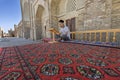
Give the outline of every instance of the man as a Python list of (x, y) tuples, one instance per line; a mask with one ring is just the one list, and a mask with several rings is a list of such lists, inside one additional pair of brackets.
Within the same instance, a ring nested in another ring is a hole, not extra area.
[(63, 20), (59, 20), (59, 25), (60, 27), (59, 34), (56, 35), (59, 35), (62, 41), (66, 41), (70, 40), (70, 31), (68, 27), (66, 26), (65, 25)]

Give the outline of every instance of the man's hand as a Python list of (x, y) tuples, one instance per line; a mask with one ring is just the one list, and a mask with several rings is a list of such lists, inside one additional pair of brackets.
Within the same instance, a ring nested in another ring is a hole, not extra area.
[(60, 33), (55, 33), (58, 35), (60, 35)]

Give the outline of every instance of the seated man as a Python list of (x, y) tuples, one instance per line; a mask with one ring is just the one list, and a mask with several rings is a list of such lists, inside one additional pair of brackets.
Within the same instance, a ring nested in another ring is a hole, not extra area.
[(59, 20), (59, 24), (60, 28), (59, 32), (61, 33), (57, 34), (60, 38), (60, 40), (66, 41), (70, 40), (70, 31), (68, 27), (64, 25), (64, 21), (63, 20)]

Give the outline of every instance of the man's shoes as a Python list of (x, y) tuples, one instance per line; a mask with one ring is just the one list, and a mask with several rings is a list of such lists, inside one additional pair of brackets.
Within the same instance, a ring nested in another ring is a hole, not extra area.
[(59, 42), (64, 42), (64, 40), (56, 40)]
[(61, 42), (64, 42), (64, 40), (61, 40)]

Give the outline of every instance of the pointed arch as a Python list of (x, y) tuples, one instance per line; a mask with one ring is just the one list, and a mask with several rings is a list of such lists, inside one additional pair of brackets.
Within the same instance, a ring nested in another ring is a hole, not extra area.
[(36, 33), (36, 38), (37, 40), (42, 39), (44, 35), (43, 34), (44, 30), (43, 32), (43, 21), (42, 16), (43, 18), (44, 10), (45, 10), (43, 6), (39, 5), (38, 6), (37, 11), (35, 17), (36, 15), (35, 19)]
[(66, 10), (66, 4), (67, 0), (52, 0), (51, 3), (50, 7), (51, 5), (51, 23), (52, 25), (50, 26), (54, 27), (58, 25), (57, 22), (58, 24), (57, 20), (58, 22), (58, 17), (65, 14)]

